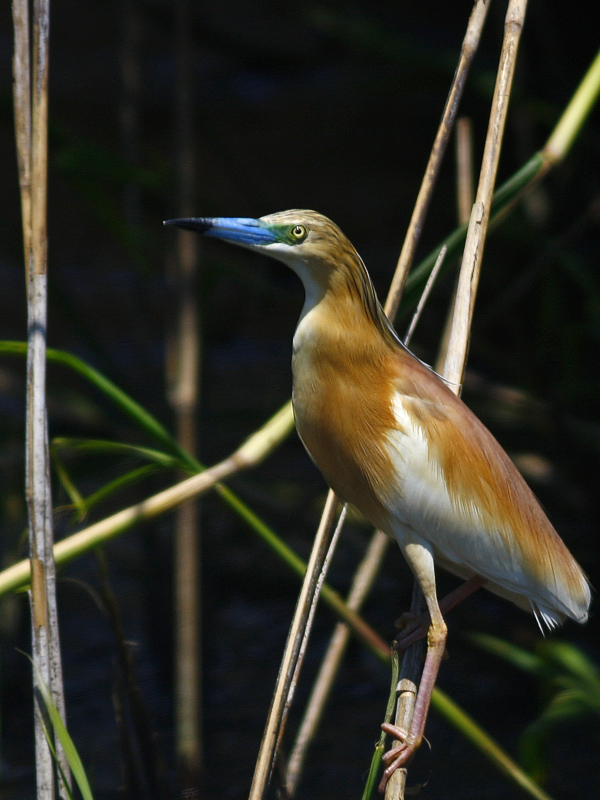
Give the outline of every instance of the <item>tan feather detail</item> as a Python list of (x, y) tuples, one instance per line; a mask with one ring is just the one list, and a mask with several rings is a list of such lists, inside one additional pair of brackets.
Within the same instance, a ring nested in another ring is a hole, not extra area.
[(506, 453), (492, 435), (463, 402), (450, 391), (437, 376), (422, 365), (411, 364), (410, 379), (401, 367), (405, 357), (402, 353), (399, 358), (400, 372), (399, 383), (405, 399), (405, 407), (422, 429), (428, 441), (431, 459), (438, 464), (453, 504), (466, 517), (471, 510), (474, 525), (479, 517), (483, 536), (496, 529), (512, 551), (521, 555), (525, 571), (535, 583), (559, 595), (566, 593), (571, 601), (574, 616), (586, 617), (589, 600), (589, 587), (582, 571), (554, 529), (533, 493)]
[(293, 398), (298, 432), (311, 457), (340, 498), (353, 504), (375, 525), (382, 527), (388, 514), (381, 500), (394, 482), (394, 468), (385, 444), (387, 434), (396, 424), (390, 401), (393, 390), (393, 374), (388, 363), (393, 355), (364, 313), (363, 307), (349, 291), (342, 303), (339, 290), (336, 294), (335, 309), (329, 314), (327, 297), (310, 314), (310, 344), (305, 341), (294, 355), (294, 391)]

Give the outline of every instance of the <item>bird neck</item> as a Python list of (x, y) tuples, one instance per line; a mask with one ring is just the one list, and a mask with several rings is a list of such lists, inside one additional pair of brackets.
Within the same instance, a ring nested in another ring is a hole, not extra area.
[(394, 349), (403, 346), (379, 302), (373, 284), (362, 261), (353, 248), (335, 263), (325, 262), (297, 271), (305, 287), (306, 297), (294, 339), (294, 351), (311, 342), (320, 347), (327, 341), (345, 341), (347, 347), (357, 351), (366, 346), (371, 349), (375, 344)]

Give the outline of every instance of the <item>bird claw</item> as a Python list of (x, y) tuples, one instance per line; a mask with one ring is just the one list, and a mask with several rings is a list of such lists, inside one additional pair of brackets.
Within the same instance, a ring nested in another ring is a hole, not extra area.
[(384, 732), (396, 738), (399, 743), (383, 755), (382, 760), (386, 766), (379, 787), (381, 793), (385, 792), (386, 785), (392, 775), (397, 769), (405, 764), (411, 759), (418, 747), (418, 743), (403, 729), (390, 723), (383, 723), (381, 726)]
[[(384, 722), (381, 726), (382, 730), (387, 734), (395, 738), (403, 745), (408, 737), (407, 731), (391, 723)], [(396, 750), (390, 750), (382, 757), (384, 761), (388, 761), (391, 754)]]

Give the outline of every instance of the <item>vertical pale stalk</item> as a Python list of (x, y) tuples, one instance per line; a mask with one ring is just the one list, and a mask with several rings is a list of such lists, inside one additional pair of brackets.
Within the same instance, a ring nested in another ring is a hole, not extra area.
[(473, 137), (471, 120), (467, 117), (462, 117), (457, 120), (456, 129), (456, 156), (457, 178), (457, 196), (458, 224), (462, 225), (468, 222), (473, 202), (474, 187), (473, 180)]
[(498, 71), (476, 198), (470, 217), (457, 291), (452, 327), (449, 338), (448, 351), (443, 373), (451, 384), (461, 385), (467, 356), (475, 298), (481, 267), (484, 247), (490, 215), (491, 205), (504, 131), (519, 42), (523, 26), (527, 4), (526, 0), (510, 0), (505, 21), (505, 33)]
[[(425, 655), (425, 640), (420, 640), (409, 647), (403, 655), (399, 679), (396, 691), (397, 695), (397, 702), (395, 718), (395, 724), (404, 730), (409, 730), (412, 722), (418, 689), (418, 677), (422, 671)], [(385, 800), (404, 800), (407, 776), (407, 768), (404, 767), (396, 770), (388, 781), (385, 791)], [(414, 582), (410, 612), (418, 617), (425, 613), (427, 609), (424, 597), (416, 581)], [(400, 742), (395, 742), (396, 747), (400, 747)]]
[(47, 169), (47, 40), (44, 35), (44, 14), (49, 10), (36, 3), (34, 10), (33, 70), (31, 162), (31, 227), (30, 250), (25, 256), (28, 263), (28, 314), (26, 492), (28, 509), (31, 574), (30, 600), (32, 623), (32, 654), (34, 662), (34, 686), (36, 777), (38, 799), (54, 798), (54, 770), (52, 756), (44, 736), (42, 717), (45, 712), (39, 700), (38, 674), (47, 687), (52, 687), (52, 676), (49, 646), (49, 613), (46, 581), (48, 560), (47, 543), (52, 537), (52, 513), (49, 495), (47, 464), (46, 400), (45, 395), (47, 296), (46, 247)]
[[(470, 119), (464, 117), (457, 120), (456, 131), (457, 200), (458, 225), (467, 225), (474, 199), (473, 176), (473, 150), (472, 127)], [(453, 293), (453, 297), (447, 313), (439, 348), (434, 366), (434, 370), (439, 374), (443, 372), (448, 349), (449, 339), (454, 311), (455, 293)]]
[[(179, 508), (176, 515), (174, 600), (175, 630), (175, 705), (176, 751), (181, 791), (199, 790), (202, 756), (201, 719), (201, 662), (199, 598), (200, 594), (200, 538), (198, 504), (194, 499)], [(198, 410), (198, 388), (200, 368), (200, 335), (196, 286), (199, 251), (199, 239), (180, 230), (177, 234), (174, 273), (177, 300), (176, 319), (170, 336), (168, 373), (169, 399), (175, 413), (178, 443), (189, 453), (196, 455), (196, 422)], [(196, 162), (194, 149), (193, 106), (194, 101), (191, 38), (191, 8), (189, 0), (177, 0), (175, 7), (176, 71), (175, 92), (176, 155), (179, 216), (193, 216), (196, 175)]]
[(13, 0), (12, 9), (13, 13), (14, 39), (13, 73), (14, 83), (14, 111), (16, 140), (24, 247), (26, 284), (28, 292), (30, 266), (29, 262), (31, 247), (31, 86), (30, 63), (29, 16), (28, 0)]
[[(65, 711), (56, 602), (55, 570), (53, 551), (52, 508), (45, 387), (46, 373), (47, 285), (47, 171), (49, 0), (36, 0), (34, 4), (33, 64), (30, 75), (29, 40), (29, 16), (27, 2), (14, 1), (13, 6), (15, 33), (15, 120), (22, 208), (28, 315), (26, 454), (26, 470), (25, 483), (29, 522), (31, 581), (30, 592), (34, 694), (37, 797), (41, 800), (54, 798), (54, 766), (51, 752), (45, 737), (42, 720), (46, 711), (40, 700), (40, 680), (49, 690), (63, 721)], [(65, 775), (69, 775), (69, 768), (61, 744), (56, 741), (56, 751)], [(61, 779), (58, 788), (62, 797), (67, 795)]]

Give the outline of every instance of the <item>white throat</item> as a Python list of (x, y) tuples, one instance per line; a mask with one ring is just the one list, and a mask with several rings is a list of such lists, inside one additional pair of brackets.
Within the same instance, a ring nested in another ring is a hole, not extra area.
[(316, 280), (307, 263), (308, 259), (298, 248), (280, 243), (275, 243), (260, 248), (262, 252), (282, 262), (292, 269), (302, 281), (305, 292), (305, 299), (293, 339), (293, 348), (295, 353), (305, 344), (309, 343), (314, 333), (314, 316), (319, 304), (323, 299), (327, 290)]

